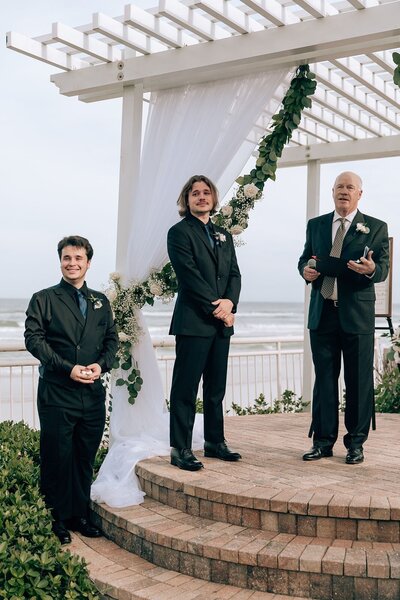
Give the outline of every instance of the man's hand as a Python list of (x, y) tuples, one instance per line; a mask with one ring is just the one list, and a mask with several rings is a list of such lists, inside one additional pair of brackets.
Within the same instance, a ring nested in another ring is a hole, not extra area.
[(99, 364), (98, 363), (94, 363), (89, 365), (85, 368), (92, 371), (92, 379), (95, 380), (99, 379), (101, 375), (101, 368)]
[(362, 275), (371, 276), (375, 272), (376, 266), (375, 262), (372, 259), (373, 250), (370, 250), (366, 258), (361, 257), (359, 263), (355, 261), (350, 260), (347, 264), (348, 268)]
[(306, 266), (303, 271), (303, 276), (306, 281), (311, 282), (316, 280), (320, 275), (320, 273), (313, 268), (308, 266)]
[(79, 365), (75, 365), (72, 370), (70, 374), (70, 378), (77, 382), (82, 383), (89, 384), (93, 384), (95, 380), (99, 378), (101, 374), (101, 367), (96, 363), (87, 366)]
[(213, 305), (216, 305), (216, 309), (213, 311), (213, 315), (217, 318), (223, 320), (229, 315), (232, 313), (233, 305), (232, 301), (228, 299), (219, 299), (217, 300), (212, 302)]
[(227, 327), (232, 327), (234, 323), (235, 319), (235, 315), (232, 313), (230, 313), (224, 320), (224, 326)]

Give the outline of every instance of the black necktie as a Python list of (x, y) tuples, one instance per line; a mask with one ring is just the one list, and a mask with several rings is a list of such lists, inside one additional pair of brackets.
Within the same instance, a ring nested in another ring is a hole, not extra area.
[(81, 313), (84, 318), (86, 318), (87, 310), (87, 301), (84, 295), (80, 290), (76, 290), (75, 294), (76, 292), (77, 303), (79, 307)]
[(212, 229), (210, 225), (208, 224), (205, 225), (205, 230), (211, 247), (214, 251), (215, 249), (215, 238), (214, 240)]

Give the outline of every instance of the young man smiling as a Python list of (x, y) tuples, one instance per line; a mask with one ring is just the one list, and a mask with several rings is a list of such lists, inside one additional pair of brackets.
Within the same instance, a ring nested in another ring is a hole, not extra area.
[(241, 458), (240, 454), (229, 449), (224, 438), (223, 411), (222, 404), (225, 392), (227, 367), (230, 337), (233, 333), (234, 314), (238, 303), (241, 284), (241, 279), (231, 235), (223, 229), (215, 226), (209, 218), (215, 211), (218, 200), (217, 190), (212, 182), (204, 175), (195, 175), (185, 184), (178, 199), (179, 213), (184, 218), (168, 231), (168, 253), (178, 280), (178, 293), (170, 329), (170, 333), (176, 336), (176, 354), (170, 398), (170, 427), (171, 463), (179, 468), (193, 471), (204, 467), (192, 452), (192, 434), (195, 416), (196, 397), (201, 376), (203, 376), (204, 444), (204, 455), (234, 462)]
[(39, 360), (38, 410), (40, 422), (41, 490), (54, 517), (53, 530), (63, 545), (69, 543), (71, 539), (68, 529), (75, 530), (88, 537), (98, 537), (102, 533), (88, 520), (88, 512), (94, 459), (102, 437), (105, 421), (105, 391), (100, 379), (101, 374), (111, 368), (118, 346), (118, 339), (109, 303), (104, 294), (87, 288), (85, 277), (91, 262), (93, 250), (87, 239), (79, 236), (69, 236), (59, 241), (58, 248), (62, 278), (60, 283), (34, 294), (28, 307), (25, 331), (26, 349)]

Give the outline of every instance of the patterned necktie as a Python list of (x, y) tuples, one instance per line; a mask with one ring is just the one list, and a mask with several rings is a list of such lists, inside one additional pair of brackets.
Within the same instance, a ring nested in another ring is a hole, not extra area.
[(87, 301), (84, 295), (81, 291), (77, 290), (76, 290), (75, 294), (76, 292), (77, 301), (80, 311), (83, 317), (86, 318), (87, 310)]
[[(341, 254), (343, 243), (346, 231), (345, 228), (345, 218), (340, 218), (340, 224), (338, 229), (337, 229), (333, 244), (330, 252), (330, 256), (334, 257), (339, 258)], [(331, 276), (325, 276), (320, 290), (322, 295), (325, 299), (330, 297), (334, 291), (335, 277)]]

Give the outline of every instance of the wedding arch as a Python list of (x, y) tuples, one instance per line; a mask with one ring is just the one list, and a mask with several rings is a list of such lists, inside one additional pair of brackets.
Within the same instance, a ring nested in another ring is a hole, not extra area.
[[(267, 0), (159, 0), (153, 10), (144, 10), (133, 4), (125, 5), (123, 15), (115, 18), (96, 12), (90, 24), (74, 28), (54, 22), (50, 33), (32, 39), (14, 32), (7, 33), (7, 46), (66, 71), (50, 77), (61, 93), (88, 103), (115, 97), (123, 97), (116, 271), (120, 273), (123, 282), (145, 280), (153, 269), (158, 270), (166, 263), (165, 232), (177, 220), (175, 201), (182, 183), (194, 172), (206, 172), (217, 184), (223, 197), (259, 141), (282, 98), (292, 71), (300, 63), (309, 63), (319, 82), (313, 106), (305, 110), (302, 120), (279, 161), (279, 168), (302, 164), (308, 166), (307, 218), (319, 213), (319, 172), (321, 163), (400, 154), (400, 92), (392, 82), (393, 68), (390, 51), (400, 44), (400, 0), (364, 0)], [(165, 418), (155, 405), (163, 397), (152, 345), (140, 312), (137, 318), (144, 332), (134, 352), (146, 384), (141, 391), (141, 421), (132, 416), (123, 385), (114, 391), (114, 411), (111, 427), (113, 443), (108, 459), (114, 479), (111, 483), (120, 504), (141, 500), (131, 492), (132, 462), (146, 452), (158, 453), (165, 445)], [(142, 149), (142, 101), (151, 102)], [(305, 359), (304, 395), (309, 394), (311, 366)]]

